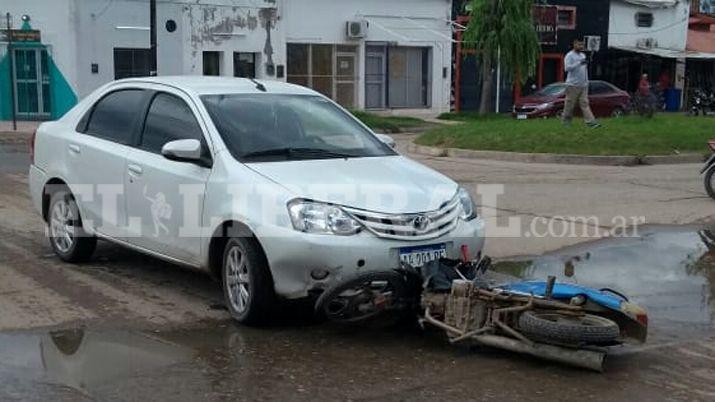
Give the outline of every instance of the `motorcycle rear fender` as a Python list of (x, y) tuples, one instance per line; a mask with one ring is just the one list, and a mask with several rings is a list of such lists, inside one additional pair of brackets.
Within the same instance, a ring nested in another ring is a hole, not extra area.
[(619, 327), (622, 339), (635, 341), (643, 344), (647, 340), (648, 318), (644, 309), (634, 303), (628, 302), (623, 302), (619, 311), (612, 310), (599, 314), (617, 323)]
[(700, 172), (700, 174), (702, 174), (709, 170), (714, 164), (715, 166), (715, 154), (714, 154), (710, 156), (705, 163)]

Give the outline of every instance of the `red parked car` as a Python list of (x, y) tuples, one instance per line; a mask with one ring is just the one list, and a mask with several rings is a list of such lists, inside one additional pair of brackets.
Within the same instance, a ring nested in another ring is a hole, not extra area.
[[(518, 119), (524, 119), (528, 118), (560, 116), (564, 106), (566, 83), (560, 82), (548, 85), (530, 95), (521, 98), (515, 103), (512, 115)], [(630, 94), (607, 82), (593, 79), (589, 84), (589, 100), (592, 111), (596, 117), (618, 117), (627, 112), (630, 104)], [(580, 108), (576, 105), (575, 113), (580, 114)]]

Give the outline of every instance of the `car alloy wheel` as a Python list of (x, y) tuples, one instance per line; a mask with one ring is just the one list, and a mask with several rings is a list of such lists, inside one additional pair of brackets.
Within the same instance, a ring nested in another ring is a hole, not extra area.
[(55, 246), (61, 253), (68, 253), (72, 248), (75, 242), (75, 228), (74, 223), (76, 219), (74, 211), (67, 198), (63, 198), (54, 203), (50, 217), (50, 233)]
[(246, 255), (242, 249), (237, 245), (233, 245), (229, 250), (225, 261), (226, 267), (226, 277), (228, 294), (230, 302), (233, 308), (237, 313), (241, 314), (245, 312), (249, 306), (250, 298), (250, 275)]

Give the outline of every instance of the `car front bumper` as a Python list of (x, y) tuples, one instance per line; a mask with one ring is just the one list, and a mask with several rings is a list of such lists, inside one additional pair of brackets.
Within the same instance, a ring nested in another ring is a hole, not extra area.
[[(439, 237), (427, 240), (415, 241), (405, 241), (380, 238), (365, 230), (355, 235), (347, 236), (302, 233), (289, 228), (278, 237), (275, 232), (269, 237), (258, 236), (268, 260), (277, 294), (285, 298), (298, 298), (306, 296), (312, 291), (324, 289), (341, 280), (359, 272), (374, 271), (394, 269), (400, 267), (399, 248), (427, 245), (446, 244), (447, 258), (460, 259), (462, 245), (467, 245), (470, 258), (476, 258), (482, 251), (484, 244), (484, 221), (478, 217), (469, 221), (460, 221), (452, 231)], [(324, 278), (316, 280), (315, 273), (328, 274)]]

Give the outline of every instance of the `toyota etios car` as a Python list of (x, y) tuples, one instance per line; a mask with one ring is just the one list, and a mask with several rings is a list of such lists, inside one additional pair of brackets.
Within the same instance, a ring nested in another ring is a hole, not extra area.
[(275, 299), (306, 297), (355, 272), (398, 267), (402, 261), (415, 265), (443, 256), (458, 258), (463, 248), (475, 258), (483, 246), (483, 226), (468, 192), (446, 177), (395, 152), (388, 136), (379, 136), (331, 100), (307, 88), (278, 82), (230, 78), (185, 76), (120, 80), (106, 85), (88, 96), (58, 121), (42, 123), (33, 140), (29, 182), (34, 205), (47, 223), (51, 246), (61, 259), (71, 262), (88, 260), (100, 238), (179, 264), (203, 269), (221, 280), (228, 310), (236, 320), (249, 324), (268, 319)]

